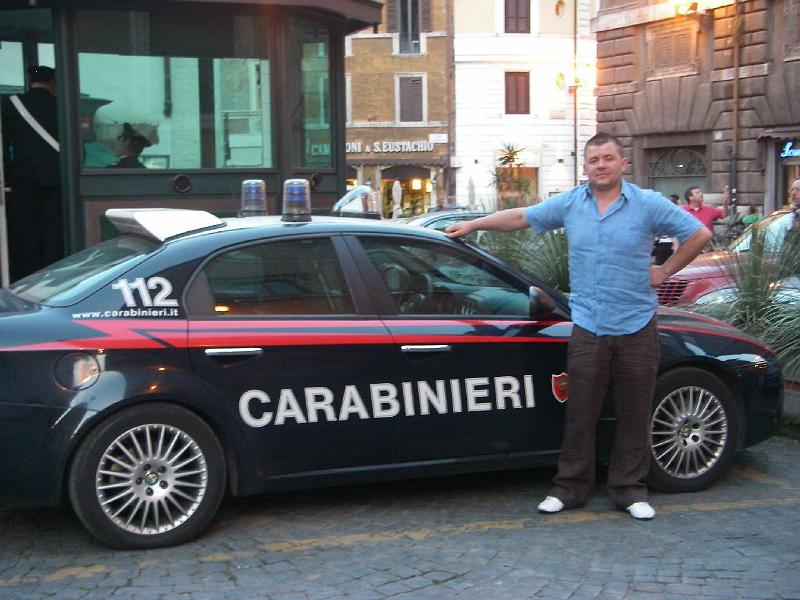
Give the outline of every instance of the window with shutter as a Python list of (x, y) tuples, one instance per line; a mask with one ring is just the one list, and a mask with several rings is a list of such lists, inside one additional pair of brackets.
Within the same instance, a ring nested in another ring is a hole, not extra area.
[(423, 106), (423, 80), (421, 76), (405, 76), (399, 78), (399, 122), (422, 122), (425, 120)]
[(505, 33), (530, 33), (530, 0), (505, 0)]
[(529, 80), (529, 72), (505, 72), (505, 110), (506, 114), (530, 114)]
[(784, 17), (786, 36), (785, 48), (786, 58), (792, 60), (797, 59), (800, 55), (800, 0), (789, 0), (785, 3), (784, 10)]
[(683, 74), (696, 72), (696, 59), (698, 30), (695, 23), (678, 26), (672, 25), (648, 27), (647, 35), (648, 69), (648, 76), (659, 76)]

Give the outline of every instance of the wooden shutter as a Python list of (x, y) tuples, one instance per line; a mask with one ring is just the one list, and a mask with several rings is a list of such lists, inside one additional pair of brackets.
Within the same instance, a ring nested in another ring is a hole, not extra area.
[(398, 32), (397, 7), (397, 2), (400, 0), (386, 0), (386, 31), (389, 33), (394, 33)]
[(421, 14), (420, 31), (425, 32), (429, 32), (433, 31), (432, 16), (432, 11), (431, 0), (421, 0)]
[(505, 0), (505, 33), (530, 33), (530, 0)]
[(422, 77), (401, 77), (399, 81), (400, 95), (400, 122), (419, 122), (423, 121)]
[(529, 114), (529, 73), (525, 72), (507, 72), (505, 75), (505, 110), (506, 114)]

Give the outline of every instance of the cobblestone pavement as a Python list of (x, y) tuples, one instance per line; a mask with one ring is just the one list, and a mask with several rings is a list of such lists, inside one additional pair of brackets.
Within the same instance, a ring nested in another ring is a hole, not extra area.
[(654, 494), (652, 500), (659, 513), (655, 521), (638, 522), (613, 508), (601, 487), (585, 508), (549, 516), (536, 514), (535, 506), (547, 489), (552, 469), (456, 477), (227, 500), (214, 522), (200, 539), (180, 547), (146, 552), (114, 552), (91, 540), (68, 511), (59, 509), (17, 510), (0, 507), (0, 599), (193, 599), (438, 599), (588, 599), (725, 598), (800, 599), (800, 442), (786, 438), (776, 438), (739, 454), (729, 477), (704, 493), (678, 495)]

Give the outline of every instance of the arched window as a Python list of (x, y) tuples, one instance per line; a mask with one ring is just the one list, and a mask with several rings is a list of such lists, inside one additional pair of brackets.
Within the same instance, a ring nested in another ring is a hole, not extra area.
[(660, 192), (666, 196), (676, 194), (682, 199), (686, 189), (692, 186), (705, 187), (707, 172), (703, 147), (682, 147), (677, 148), (650, 150), (647, 155), (649, 170), (649, 187)]

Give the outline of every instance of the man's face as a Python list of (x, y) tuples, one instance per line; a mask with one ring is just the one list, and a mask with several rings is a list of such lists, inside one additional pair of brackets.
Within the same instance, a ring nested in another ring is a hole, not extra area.
[(800, 179), (795, 179), (792, 183), (789, 191), (792, 201), (792, 205), (797, 208), (800, 208)]
[(619, 185), (624, 171), (628, 163), (614, 143), (609, 142), (604, 144), (588, 146), (585, 151), (584, 174), (588, 177), (590, 185), (593, 189), (601, 190), (613, 189)]
[(692, 206), (698, 206), (702, 205), (703, 201), (703, 195), (702, 191), (698, 188), (694, 188), (689, 196), (688, 200)]

